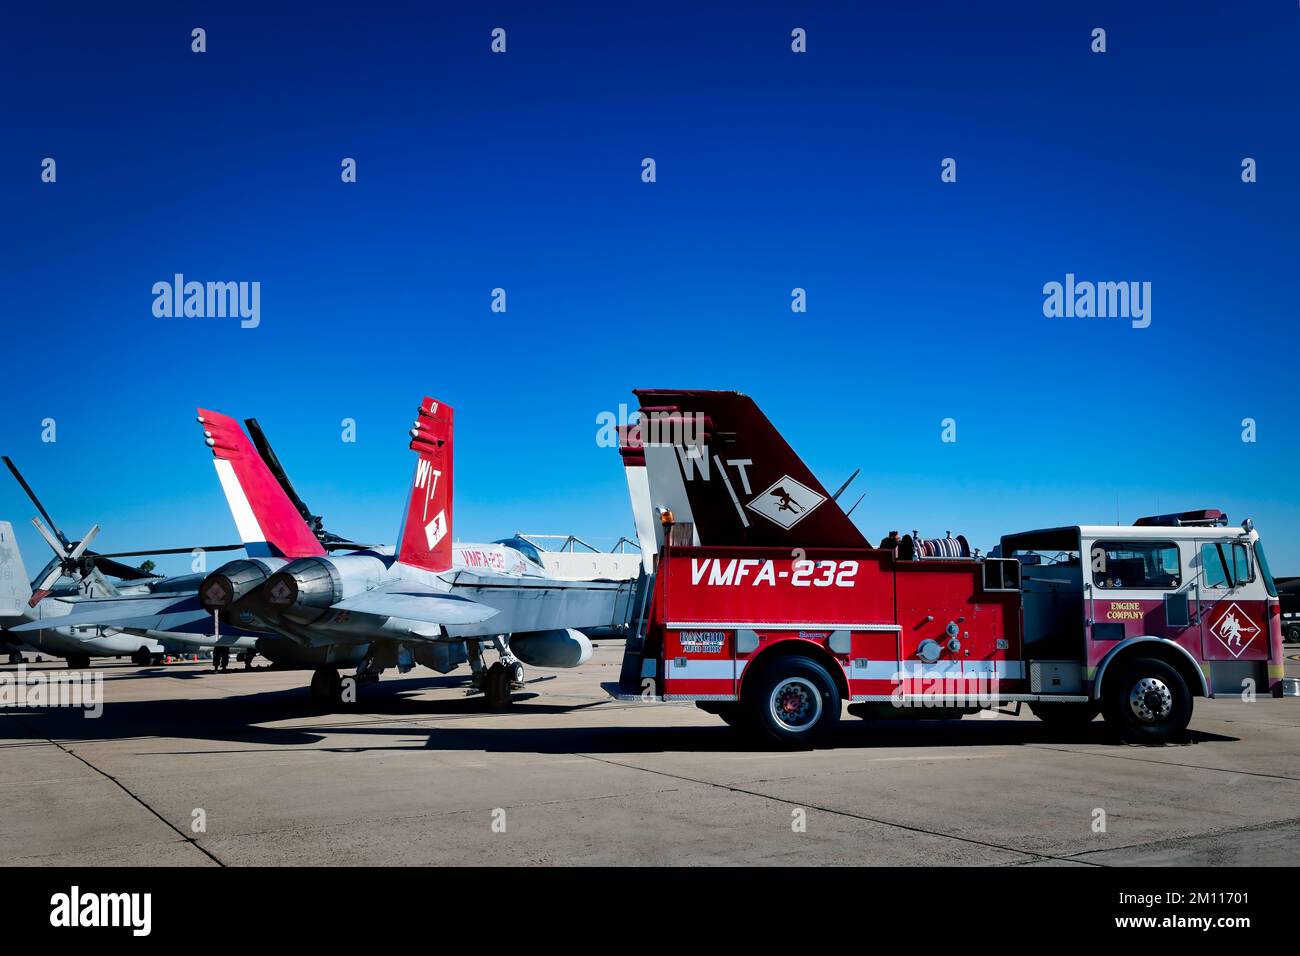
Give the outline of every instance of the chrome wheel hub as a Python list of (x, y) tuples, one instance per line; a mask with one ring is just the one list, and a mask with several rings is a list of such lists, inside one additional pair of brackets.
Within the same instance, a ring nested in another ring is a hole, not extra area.
[(822, 713), (822, 702), (820, 693), (810, 680), (800, 677), (792, 677), (783, 681), (774, 688), (769, 700), (770, 711), (776, 722), (791, 731), (802, 732), (815, 724)]
[(1130, 707), (1134, 715), (1143, 722), (1154, 723), (1167, 719), (1172, 714), (1173, 704), (1173, 696), (1168, 686), (1158, 678), (1146, 677), (1137, 681), (1130, 691), (1129, 700)]

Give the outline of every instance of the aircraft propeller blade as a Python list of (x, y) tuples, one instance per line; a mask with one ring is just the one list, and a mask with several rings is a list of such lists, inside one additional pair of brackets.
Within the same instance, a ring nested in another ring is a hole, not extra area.
[(54, 584), (65, 573), (61, 562), (55, 564), (45, 576), (33, 589), (33, 593), (29, 601), (29, 606), (35, 608), (50, 592)]
[[(96, 523), (79, 542), (71, 542), (57, 526), (37, 496), (8, 455), (0, 457), (37, 509), (45, 524), (38, 518), (33, 518), (32, 522), (38, 532), (55, 553), (56, 559), (41, 580), (34, 585), (29, 604), (32, 608), (51, 593), (52, 585), (61, 577), (72, 577), (79, 574), (83, 583), (97, 566), (105, 574), (124, 580), (145, 580), (158, 576), (115, 560), (115, 558), (152, 555), (189, 554), (197, 549), (190, 547), (100, 553), (89, 550), (89, 546), (101, 529)], [(198, 550), (206, 551), (230, 551), (244, 549), (242, 543), (205, 547)]]
[(58, 538), (36, 518), (32, 518), (32, 522), (42, 537), (50, 546), (61, 560), (66, 557), (67, 551), (67, 545)]
[[(8, 468), (37, 509), (39, 513), (53, 529), (59, 540), (67, 544), (67, 540), (50, 516), (34, 492), (23, 477), (11, 459), (7, 456), (0, 456)], [(57, 549), (62, 553), (64, 549)]]
[(123, 580), (144, 580), (159, 577), (159, 575), (152, 572), (147, 572), (132, 566), (92, 552), (90, 555), (96, 568), (106, 575)]
[(84, 537), (72, 549), (67, 555), (68, 561), (75, 561), (81, 557), (88, 547), (92, 540), (96, 537), (100, 530), (100, 525), (94, 524)]
[(153, 555), (182, 554), (189, 554), (196, 550), (208, 552), (239, 550), (244, 548), (244, 544), (229, 544), (217, 546), (198, 546), (164, 549), (149, 549), (121, 552), (101, 553), (95, 552), (91, 555), (96, 558), (114, 558)]

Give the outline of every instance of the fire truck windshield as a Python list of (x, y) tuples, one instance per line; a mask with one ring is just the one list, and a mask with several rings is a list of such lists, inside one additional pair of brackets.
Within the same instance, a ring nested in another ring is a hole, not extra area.
[(1262, 542), (1257, 539), (1254, 543), (1256, 558), (1260, 571), (1268, 593), (1271, 597), (1278, 597), (1278, 591), (1267, 560)]

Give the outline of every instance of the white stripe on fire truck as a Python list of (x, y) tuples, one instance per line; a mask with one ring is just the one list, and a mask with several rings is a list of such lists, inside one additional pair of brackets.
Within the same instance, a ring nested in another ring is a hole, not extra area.
[[(848, 679), (893, 681), (899, 679), (900, 675), (913, 679), (986, 679), (1015, 680), (1024, 678), (1023, 661), (946, 661), (930, 664), (912, 661), (853, 659), (848, 670)], [(672, 659), (666, 675), (668, 679), (715, 680), (740, 679), (748, 660), (678, 658)]]
[(914, 679), (996, 678), (1000, 680), (1010, 680), (1023, 679), (1023, 661), (946, 661), (929, 664), (915, 661), (877, 660), (853, 659), (848, 675), (850, 679), (883, 680), (895, 680), (902, 676)]
[(667, 679), (689, 679), (693, 680), (706, 679), (722, 679), (731, 680), (739, 677), (749, 661), (728, 659), (716, 660), (707, 660), (683, 658), (674, 658), (666, 674)]

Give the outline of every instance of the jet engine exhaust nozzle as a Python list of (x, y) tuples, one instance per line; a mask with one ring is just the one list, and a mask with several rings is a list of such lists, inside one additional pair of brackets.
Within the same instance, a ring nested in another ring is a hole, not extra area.
[(198, 595), (201, 606), (210, 611), (225, 611), (255, 590), (267, 580), (269, 570), (263, 563), (253, 560), (241, 559), (227, 563), (207, 576), (200, 585)]
[(307, 627), (320, 619), (333, 604), (342, 599), (341, 583), (337, 572), (328, 560), (317, 558), (303, 558), (292, 562), (281, 570), (270, 576), (259, 590), (259, 597), (268, 610), (275, 612), (287, 622)]

